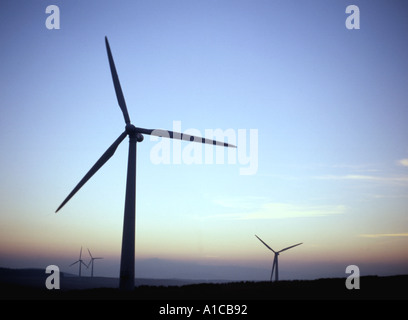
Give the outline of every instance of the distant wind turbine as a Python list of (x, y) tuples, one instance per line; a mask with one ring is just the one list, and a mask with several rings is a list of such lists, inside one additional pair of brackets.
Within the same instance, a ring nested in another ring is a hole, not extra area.
[(280, 250), (281, 251), (275, 251), (270, 247), (262, 240), (256, 235), (255, 235), (266, 247), (274, 253), (274, 257), (271, 274), (270, 281), (272, 281), (273, 275), (273, 273), (276, 265), (275, 280), (275, 281), (279, 281), (278, 260), (278, 257), (280, 253), (284, 251), (302, 244), (303, 243), (299, 243), (285, 248)]
[(91, 259), (87, 267), (89, 268), (89, 265), (91, 265), (91, 277), (93, 277), (94, 264), (94, 260), (99, 259), (104, 259), (101, 257), (93, 257), (88, 247), (89, 256), (90, 254)]
[(60, 210), (88, 180), (112, 157), (120, 143), (124, 140), (126, 136), (129, 136), (129, 145), (127, 177), (123, 228), (120, 273), (120, 279), (119, 288), (125, 290), (134, 290), (134, 284), (135, 242), (135, 225), (136, 195), (136, 143), (144, 140), (143, 134), (182, 140), (198, 142), (227, 147), (232, 147), (236, 148), (236, 146), (226, 143), (171, 131), (155, 129), (148, 129), (136, 127), (131, 123), (124, 97), (120, 84), (118, 76), (111, 52), (107, 37), (105, 37), (105, 41), (112, 78), (119, 106), (123, 114), (126, 125), (125, 130), (114, 142), (99, 159), (71, 192), (58, 208), (56, 212)]
[(82, 252), (82, 248), (81, 246), (80, 252), (79, 259), (75, 262), (70, 265), (71, 266), (76, 265), (74, 264), (79, 263), (79, 277), (81, 277), (81, 269), (82, 263), (87, 269), (88, 267), (89, 266), (85, 264), (81, 258)]

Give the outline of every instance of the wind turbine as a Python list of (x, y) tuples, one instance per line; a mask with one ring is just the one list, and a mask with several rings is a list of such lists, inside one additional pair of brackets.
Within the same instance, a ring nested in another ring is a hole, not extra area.
[(90, 248), (87, 248), (90, 256), (91, 258), (91, 259), (87, 267), (89, 267), (90, 264), (92, 266), (91, 271), (91, 277), (93, 277), (93, 276), (94, 260), (99, 259), (104, 259), (101, 257), (93, 257), (89, 249)]
[(120, 281), (119, 288), (125, 290), (134, 290), (134, 284), (135, 241), (135, 221), (136, 199), (136, 143), (144, 140), (143, 134), (182, 140), (199, 142), (209, 144), (227, 147), (236, 147), (236, 146), (226, 143), (171, 131), (156, 129), (148, 129), (136, 127), (131, 123), (127, 108), (110, 48), (107, 37), (105, 37), (105, 41), (110, 68), (114, 86), (119, 106), (123, 114), (126, 125), (125, 130), (114, 142), (99, 159), (71, 192), (58, 208), (56, 212), (60, 210), (88, 180), (112, 157), (120, 143), (124, 140), (126, 136), (129, 136), (129, 146), (127, 176), (123, 227), (121, 257), (120, 272)]
[(273, 273), (276, 265), (275, 280), (275, 282), (280, 280), (279, 279), (278, 262), (278, 257), (280, 253), (284, 251), (302, 244), (303, 243), (299, 243), (285, 248), (280, 250), (281, 251), (275, 251), (270, 247), (262, 240), (256, 235), (255, 235), (264, 245), (274, 253), (274, 258), (272, 268), (271, 276), (270, 281), (272, 281), (273, 275)]
[(81, 268), (82, 264), (86, 267), (88, 268), (88, 265), (85, 264), (81, 258), (82, 252), (82, 246), (81, 246), (79, 258), (78, 260), (70, 265), (71, 266), (76, 265), (74, 264), (79, 263), (79, 277), (81, 277)]

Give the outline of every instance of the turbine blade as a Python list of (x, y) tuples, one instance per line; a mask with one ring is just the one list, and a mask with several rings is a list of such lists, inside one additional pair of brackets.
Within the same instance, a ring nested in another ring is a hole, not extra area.
[(255, 235), (266, 247), (275, 253), (275, 251), (270, 247), (262, 240), (256, 235)]
[(151, 129), (139, 128), (135, 127), (137, 131), (143, 134), (151, 135), (161, 137), (166, 137), (171, 139), (175, 139), (188, 141), (192, 141), (205, 144), (217, 145), (220, 146), (236, 148), (236, 146), (231, 144), (214, 140), (195, 136), (167, 130), (157, 129)]
[(130, 124), (130, 120), (123, 93), (120, 84), (118, 76), (114, 62), (110, 48), (107, 37), (105, 35), (105, 40), (108, 57), (112, 76), (113, 81), (118, 103), (122, 111), (126, 124)]
[(112, 157), (116, 150), (118, 146), (123, 140), (127, 135), (126, 131), (121, 134), (99, 159), (77, 185), (71, 192), (58, 208), (56, 211), (56, 214), (75, 194), (93, 175)]
[(68, 266), (72, 266), (79, 262), (79, 260), (75, 262)]
[(79, 261), (81, 261), (82, 249), (82, 245), (80, 251)]
[(89, 256), (90, 254), (91, 259), (93, 259), (93, 258), (89, 249), (90, 248), (86, 248), (88, 249)]
[(283, 249), (277, 252), (280, 253), (281, 252), (289, 249), (297, 246), (302, 244), (303, 243), (300, 243), (293, 245)]

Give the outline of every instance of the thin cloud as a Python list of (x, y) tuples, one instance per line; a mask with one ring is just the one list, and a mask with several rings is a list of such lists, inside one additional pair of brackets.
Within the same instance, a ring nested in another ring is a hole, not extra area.
[(252, 210), (256, 209), (259, 205), (260, 202), (266, 202), (265, 198), (261, 197), (253, 196), (245, 196), (247, 197), (237, 198), (233, 197), (229, 198), (223, 198), (212, 200), (214, 204), (221, 206), (225, 208)]
[(362, 234), (358, 235), (361, 237), (368, 238), (375, 238), (392, 237), (408, 237), (408, 233), (392, 233), (390, 234)]
[(246, 210), (248, 206), (242, 208), (242, 212), (238, 212), (213, 216), (210, 217), (216, 218), (236, 220), (260, 220), (281, 219), (296, 218), (319, 217), (342, 214), (346, 212), (346, 206), (342, 205), (298, 205), (283, 203), (268, 202), (262, 204), (255, 208), (255, 204), (253, 210)]
[[(408, 183), (408, 175), (381, 175), (378, 170), (370, 169), (371, 173), (379, 173), (375, 175), (371, 174), (361, 174), (355, 173), (357, 174), (333, 175), (324, 175), (315, 177), (315, 179), (328, 180), (340, 180), (359, 181), (363, 181), (383, 183), (404, 184)], [(403, 159), (399, 160), (398, 159), (397, 164), (401, 166), (408, 167), (408, 157)], [(363, 170), (367, 173), (368, 173), (368, 170)]]
[(383, 176), (361, 175), (353, 175), (349, 174), (351, 175), (328, 175), (316, 177), (317, 179), (328, 180), (345, 180), (366, 181), (374, 181), (386, 183), (408, 183), (408, 176)]
[(406, 159), (402, 159), (398, 161), (398, 165), (399, 164), (403, 166), (408, 167), (408, 158), (404, 158)]
[(307, 206), (289, 204), (285, 203), (267, 203), (262, 206), (260, 210), (242, 215), (240, 219), (244, 220), (263, 219), (278, 219), (293, 218), (316, 217), (321, 217), (325, 216), (342, 214), (346, 211), (346, 207), (342, 205), (325, 205), (317, 206), (305, 205)]

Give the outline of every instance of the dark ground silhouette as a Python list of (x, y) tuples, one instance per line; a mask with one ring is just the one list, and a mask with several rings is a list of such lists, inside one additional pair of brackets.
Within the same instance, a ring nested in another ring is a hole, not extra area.
[[(122, 299), (143, 300), (242, 300), (367, 300), (408, 300), (408, 275), (389, 276), (385, 277), (371, 276), (364, 276), (360, 278), (360, 289), (347, 289), (345, 284), (346, 278), (332, 278), (312, 280), (301, 280), (270, 282), (239, 282), (194, 284), (175, 286), (149, 286), (145, 285), (137, 286), (132, 292), (123, 292), (116, 288), (117, 279), (111, 278), (97, 278), (104, 280), (107, 286), (101, 285), (97, 288), (82, 287), (86, 289), (77, 289), (79, 284), (91, 283), (98, 280), (88, 277), (68, 277), (62, 273), (60, 290), (48, 290), (45, 286), (45, 280), (49, 275), (40, 269), (8, 269), (0, 268), (0, 300), (41, 300), (45, 299), (58, 300), (72, 299), (79, 300), (105, 299), (114, 300)], [(77, 284), (69, 289), (66, 284), (75, 282)], [(114, 282), (106, 282), (110, 279)]]

